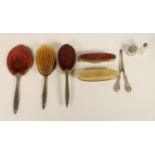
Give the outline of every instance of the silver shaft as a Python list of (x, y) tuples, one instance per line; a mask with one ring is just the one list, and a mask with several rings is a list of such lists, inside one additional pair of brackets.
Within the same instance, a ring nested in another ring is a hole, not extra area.
[(124, 84), (124, 88), (127, 92), (131, 92), (132, 89), (129, 83), (127, 76), (125, 72), (124, 63), (122, 50), (120, 50), (121, 66), (121, 70), (120, 68), (121, 72), (123, 72)]
[(16, 114), (18, 110), (19, 106), (19, 102), (20, 96), (19, 92), (20, 82), (21, 75), (19, 74), (17, 74), (16, 77), (16, 85), (14, 97), (14, 113)]
[(47, 80), (48, 76), (44, 76), (44, 85), (42, 95), (42, 109), (45, 109), (46, 105), (47, 95)]
[(65, 86), (65, 97), (66, 103), (66, 107), (68, 107), (69, 103), (69, 81), (68, 77), (69, 71), (67, 69), (65, 72), (66, 77)]
[(120, 50), (119, 59), (119, 76), (118, 76), (113, 88), (115, 92), (118, 92), (120, 90), (120, 86), (121, 72), (123, 73), (124, 83), (124, 89), (128, 92), (130, 92), (132, 89), (128, 81), (128, 80), (127, 76), (125, 72), (124, 63), (122, 49)]
[(118, 92), (120, 89), (120, 83), (121, 75), (119, 73), (119, 76), (118, 76), (113, 88), (115, 92)]
[(119, 52), (119, 69), (118, 67), (119, 71), (119, 74), (113, 88), (115, 92), (118, 92), (120, 89), (120, 83), (121, 75), (122, 67), (122, 63), (121, 54)]

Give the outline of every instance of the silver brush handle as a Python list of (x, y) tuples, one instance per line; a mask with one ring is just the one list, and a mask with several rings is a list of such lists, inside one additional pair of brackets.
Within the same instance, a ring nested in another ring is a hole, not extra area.
[(120, 81), (121, 77), (119, 73), (119, 76), (118, 76), (113, 88), (115, 92), (118, 92), (120, 89)]
[(67, 69), (65, 72), (66, 77), (65, 86), (65, 97), (66, 103), (66, 107), (68, 107), (69, 103), (69, 81), (68, 77), (69, 71)]
[(131, 92), (132, 89), (128, 81), (128, 79), (125, 73), (123, 73), (124, 81), (124, 88), (127, 92)]
[(19, 101), (20, 97), (19, 99), (19, 94), (20, 80), (21, 76), (22, 75), (18, 74), (16, 76), (16, 86), (14, 96), (14, 113), (16, 114), (18, 110), (19, 106)]
[(47, 80), (48, 76), (44, 76), (44, 85), (42, 95), (42, 109), (45, 109), (46, 105), (47, 95)]

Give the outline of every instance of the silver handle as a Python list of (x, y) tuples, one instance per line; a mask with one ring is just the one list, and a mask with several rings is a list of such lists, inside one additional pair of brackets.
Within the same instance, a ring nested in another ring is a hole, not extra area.
[(47, 95), (47, 77), (49, 76), (44, 76), (44, 84), (42, 96), (42, 109), (45, 109), (46, 105)]
[(14, 97), (14, 113), (16, 114), (18, 110), (19, 106), (19, 98), (20, 100), (19, 95), (19, 91), (20, 83), (20, 79), (21, 75), (19, 74), (17, 74), (16, 77), (16, 85)]
[(120, 81), (121, 77), (119, 73), (119, 76), (118, 76), (113, 88), (115, 92), (118, 92), (120, 89)]
[(68, 77), (69, 71), (67, 69), (65, 72), (66, 78), (65, 91), (65, 95), (66, 103), (66, 107), (68, 107), (69, 103), (69, 81)]
[(124, 88), (127, 92), (131, 92), (132, 89), (128, 81), (128, 79), (125, 73), (123, 73), (124, 81)]

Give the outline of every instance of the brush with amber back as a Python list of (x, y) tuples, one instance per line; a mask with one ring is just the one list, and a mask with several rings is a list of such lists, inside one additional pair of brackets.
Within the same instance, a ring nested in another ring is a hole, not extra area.
[(56, 66), (56, 56), (54, 48), (52, 46), (45, 44), (43, 45), (37, 49), (35, 59), (36, 57), (36, 63), (38, 70), (44, 77), (44, 83), (42, 95), (42, 107), (44, 110), (46, 106), (47, 94), (47, 81), (48, 77), (54, 70)]

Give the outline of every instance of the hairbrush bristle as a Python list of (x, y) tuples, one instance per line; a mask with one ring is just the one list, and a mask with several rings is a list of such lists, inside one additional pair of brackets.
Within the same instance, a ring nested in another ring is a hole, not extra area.
[[(87, 81), (102, 81), (111, 80), (115, 78), (119, 75), (119, 72), (116, 70), (108, 68), (87, 68), (89, 69), (85, 69), (77, 71), (77, 75), (80, 80)], [(75, 74), (76, 76), (76, 73)]]
[(55, 67), (56, 63), (56, 56), (54, 48), (51, 46), (46, 44), (44, 45), (43, 45), (39, 48), (37, 49), (36, 56), (36, 61), (37, 67), (39, 71), (42, 75), (48, 75), (52, 73)]

